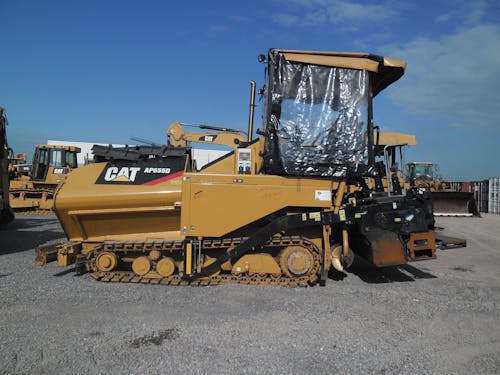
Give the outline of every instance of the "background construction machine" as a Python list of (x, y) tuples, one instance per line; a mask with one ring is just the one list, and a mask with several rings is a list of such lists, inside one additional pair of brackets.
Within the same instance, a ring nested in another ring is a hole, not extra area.
[[(268, 78), (265, 87), (264, 127), (261, 138), (253, 139), (253, 116), (249, 116), (248, 139), (237, 144), (233, 151), (198, 170), (193, 169), (190, 147), (144, 146), (121, 149), (94, 147), (94, 152), (103, 162), (78, 168), (62, 183), (55, 197), (54, 208), (70, 242), (38, 249), (36, 263), (42, 265), (56, 259), (61, 267), (76, 263), (77, 269), (89, 271), (96, 280), (164, 284), (217, 284), (229, 282), (266, 285), (303, 286), (325, 282), (331, 269), (341, 271), (352, 263), (354, 254), (360, 255), (376, 266), (398, 265), (411, 261), (435, 258), (434, 222), (430, 200), (425, 194), (389, 194), (382, 188), (368, 187), (367, 180), (380, 178), (375, 159), (372, 98), (403, 75), (406, 64), (402, 61), (361, 53), (310, 52), (271, 49), (260, 61), (267, 61)], [(252, 104), (256, 95), (252, 85)]]
[(77, 167), (77, 154), (81, 150), (76, 147), (70, 146), (48, 145), (42, 144), (36, 146), (32, 164), (28, 175), (22, 172), (14, 166), (11, 167), (10, 194), (10, 203), (13, 210), (17, 212), (38, 213), (48, 213), (52, 212), (53, 200), (54, 193), (58, 185), (63, 181), (67, 174)]
[[(383, 160), (379, 162), (379, 170), (383, 171), (379, 174), (385, 176), (385, 178), (376, 180), (371, 182), (375, 187), (383, 186), (384, 191), (387, 191), (389, 195), (407, 194), (408, 190), (413, 190), (413, 193), (417, 193), (424, 191), (432, 196), (430, 189), (426, 188), (411, 186), (408, 180), (408, 168), (404, 168), (409, 164), (405, 164), (404, 154), (407, 146), (415, 146), (417, 142), (415, 135), (393, 132), (382, 132), (376, 134), (376, 143), (375, 148), (377, 156)], [(437, 228), (435, 234), (436, 246), (442, 249), (447, 249), (467, 246), (466, 239), (442, 234), (445, 228)], [(427, 212), (428, 216), (432, 211), (428, 210)]]
[(416, 136), (414, 135), (396, 132), (377, 132), (375, 138), (374, 152), (377, 159), (376, 165), (378, 169), (378, 176), (374, 181), (370, 180), (372, 186), (376, 189), (383, 189), (390, 195), (396, 195), (405, 194), (410, 186), (405, 184), (404, 153), (406, 146), (415, 146), (417, 143)]
[[(237, 148), (240, 143), (247, 141), (247, 137), (248, 136), (237, 130), (207, 125), (186, 125), (178, 122), (170, 125), (167, 131), (168, 144), (174, 147), (187, 147), (191, 143), (202, 143), (227, 146), (233, 148)], [(186, 132), (184, 128), (185, 126), (194, 127), (204, 130), (208, 130), (210, 131), (198, 132)]]
[(436, 177), (437, 165), (430, 162), (412, 162), (407, 164), (407, 173), (408, 181), (411, 187), (423, 189), (431, 192), (434, 208), (434, 216), (480, 216), (474, 196), (472, 192), (462, 192), (449, 190), (446, 184)]
[(380, 165), (385, 171), (380, 174), (385, 174), (386, 178), (381, 181), (384, 187), (390, 194), (394, 193), (399, 194), (409, 189), (419, 189), (430, 193), (433, 201), (433, 210), (435, 216), (480, 216), (474, 197), (473, 193), (465, 192), (459, 192), (448, 189), (448, 185), (435, 176), (438, 168), (434, 163), (426, 162), (413, 162), (405, 164), (404, 157), (404, 151), (407, 146), (414, 146), (418, 143), (414, 135), (392, 132), (376, 132), (376, 155), (384, 159)]
[(24, 175), (26, 180), (29, 180), (29, 176), (31, 172), (32, 165), (27, 162), (27, 157), (26, 153), (19, 154), (15, 155), (11, 149), (8, 160), (9, 168), (8, 166), (9, 174), (9, 180), (21, 179)]
[(12, 221), (13, 217), (9, 202), (9, 184), (8, 163), (9, 149), (7, 141), (7, 136), (6, 132), (7, 120), (4, 112), (4, 108), (0, 107), (0, 226)]

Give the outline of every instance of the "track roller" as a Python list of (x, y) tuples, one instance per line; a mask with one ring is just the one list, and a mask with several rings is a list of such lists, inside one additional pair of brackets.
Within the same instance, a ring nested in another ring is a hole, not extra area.
[(169, 257), (165, 257), (158, 261), (156, 265), (156, 272), (162, 276), (167, 277), (172, 276), (175, 270), (175, 264), (173, 259)]
[(135, 259), (132, 264), (132, 270), (138, 275), (142, 276), (150, 272), (151, 268), (151, 261), (148, 257), (144, 256), (142, 256)]
[(96, 258), (96, 266), (98, 270), (103, 272), (107, 272), (112, 270), (117, 266), (118, 262), (117, 256), (113, 253), (105, 251), (105, 252), (100, 253)]
[(284, 274), (291, 278), (306, 275), (310, 273), (314, 268), (314, 258), (312, 253), (305, 248), (300, 246), (289, 246), (283, 250), (280, 255), (280, 266)]

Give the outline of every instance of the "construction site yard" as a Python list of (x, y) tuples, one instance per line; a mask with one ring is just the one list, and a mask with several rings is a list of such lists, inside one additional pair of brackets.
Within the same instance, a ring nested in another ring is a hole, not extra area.
[(500, 370), (500, 215), (483, 214), (482, 218), (437, 218), (437, 226), (446, 228), (445, 235), (467, 238), (467, 247), (437, 251), (438, 259), (392, 268), (376, 269), (357, 258), (352, 268), (344, 274), (334, 273), (325, 287), (295, 288), (232, 285), (190, 287), (96, 282), (88, 274), (77, 275), (52, 263), (44, 268), (34, 266), (36, 246), (65, 238), (56, 216), (19, 216), (0, 233), (0, 373), (7, 374), (345, 374), (498, 374)]

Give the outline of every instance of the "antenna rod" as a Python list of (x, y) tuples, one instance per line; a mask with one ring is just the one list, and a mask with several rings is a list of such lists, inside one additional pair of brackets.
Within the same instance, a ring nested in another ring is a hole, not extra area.
[(211, 130), (225, 132), (239, 133), (241, 131), (237, 131), (239, 130), (224, 127), (220, 127), (208, 125), (187, 125), (190, 126), (197, 127), (201, 129), (207, 130)]

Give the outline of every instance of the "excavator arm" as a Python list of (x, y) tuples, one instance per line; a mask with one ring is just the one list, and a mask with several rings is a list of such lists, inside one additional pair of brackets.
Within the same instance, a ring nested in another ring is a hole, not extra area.
[(172, 123), (167, 130), (167, 134), (168, 144), (175, 147), (187, 147), (189, 142), (223, 145), (236, 149), (240, 143), (247, 141), (247, 136), (241, 132), (231, 129), (211, 127), (209, 126), (198, 126), (202, 129), (209, 129), (213, 131), (205, 132), (186, 132), (180, 122)]

